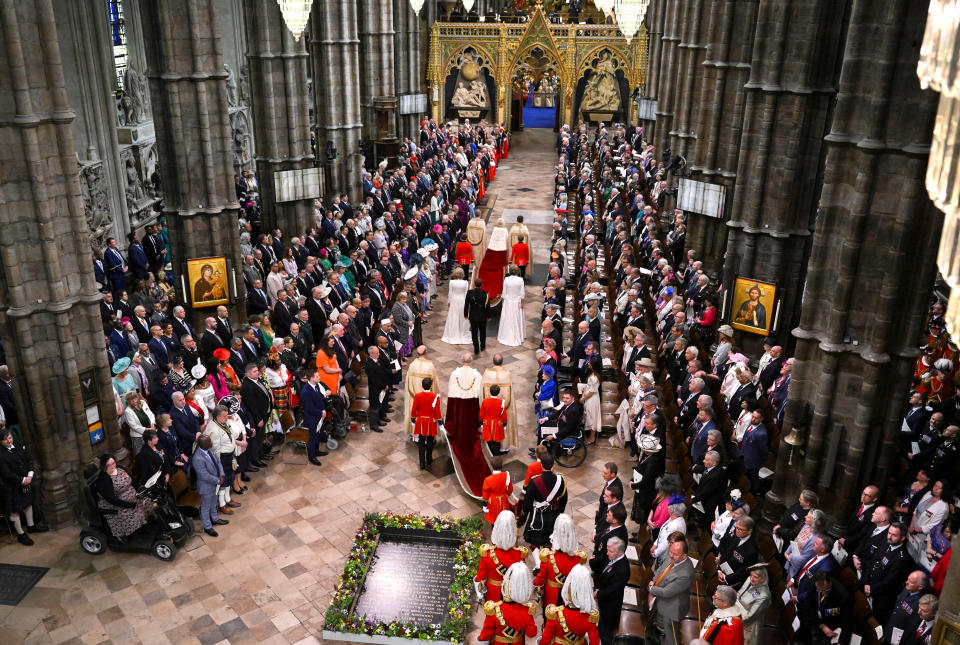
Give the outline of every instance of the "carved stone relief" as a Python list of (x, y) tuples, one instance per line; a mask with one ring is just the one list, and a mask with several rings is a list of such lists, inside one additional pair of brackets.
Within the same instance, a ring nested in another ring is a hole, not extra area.
[(224, 64), (223, 67), (227, 74), (226, 84), (227, 88), (227, 95), (228, 107), (238, 107), (238, 82), (235, 74), (228, 64)]
[(113, 223), (109, 210), (107, 184), (102, 160), (94, 163), (80, 164), (80, 183), (87, 227), (90, 234), (90, 242), (92, 249), (97, 250), (105, 248), (108, 237), (113, 236)]
[(234, 169), (238, 172), (250, 168), (253, 158), (251, 133), (249, 117), (245, 109), (238, 109), (230, 112), (234, 161)]
[(131, 66), (128, 66), (124, 74), (124, 88), (118, 92), (117, 106), (120, 124), (124, 126), (133, 126), (149, 120), (149, 107), (148, 90), (145, 78)]

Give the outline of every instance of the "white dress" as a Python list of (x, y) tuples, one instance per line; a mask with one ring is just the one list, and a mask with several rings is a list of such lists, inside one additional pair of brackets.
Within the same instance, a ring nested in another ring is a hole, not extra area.
[(502, 345), (513, 346), (520, 346), (525, 340), (525, 329), (522, 302), (524, 295), (524, 282), (521, 277), (510, 275), (503, 280), (502, 303), (498, 334), (498, 340)]
[(595, 375), (591, 374), (586, 383), (586, 388), (584, 393), (589, 392), (593, 394), (583, 403), (584, 411), (585, 429), (588, 431), (595, 431), (599, 432), (601, 428), (601, 405), (599, 389), (600, 387), (600, 379)]
[(449, 284), (448, 301), (448, 312), (441, 341), (450, 344), (472, 344), (469, 322), (465, 317), (463, 313), (468, 284), (467, 280), (451, 280)]

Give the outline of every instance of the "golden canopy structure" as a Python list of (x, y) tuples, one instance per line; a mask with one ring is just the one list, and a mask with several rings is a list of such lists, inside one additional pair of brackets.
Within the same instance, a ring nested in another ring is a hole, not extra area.
[(605, 67), (621, 71), (629, 87), (628, 93), (620, 98), (624, 117), (628, 121), (636, 118), (636, 105), (630, 100), (629, 93), (645, 85), (648, 53), (647, 29), (642, 25), (636, 37), (629, 44), (615, 25), (599, 24), (551, 24), (538, 1), (527, 23), (468, 23), (434, 22), (430, 36), (427, 76), (432, 115), (439, 120), (445, 118), (445, 86), (448, 75), (465, 59), (479, 66), (494, 82), (497, 97), (490, 97), (496, 106), (495, 121), (510, 123), (512, 82), (518, 72), (529, 66), (527, 59), (533, 54), (539, 59), (547, 58), (546, 65), (559, 76), (558, 106), (562, 122), (573, 123), (578, 119), (573, 113), (577, 83), (586, 75), (597, 73), (597, 62), (602, 59)]

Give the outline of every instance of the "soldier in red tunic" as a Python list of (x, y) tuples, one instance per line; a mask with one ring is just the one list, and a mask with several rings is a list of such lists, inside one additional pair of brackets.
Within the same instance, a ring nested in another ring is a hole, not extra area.
[(488, 444), (491, 454), (497, 456), (508, 451), (500, 451), (500, 444), (505, 436), (505, 428), (507, 424), (507, 409), (506, 402), (496, 396), (500, 394), (500, 386), (493, 383), (490, 387), (490, 396), (482, 401), (479, 412), (479, 418), (482, 428), (482, 440)]
[(504, 576), (511, 565), (524, 561), (529, 552), (527, 547), (516, 547), (517, 533), (516, 518), (512, 511), (504, 510), (498, 516), (494, 524), (491, 536), (491, 544), (481, 545), (480, 552), (481, 557), (475, 581), (479, 597), (484, 584), (486, 588), (485, 601), (497, 601), (501, 599), (501, 587)]
[(519, 268), (521, 277), (525, 279), (525, 274), (527, 266), (529, 263), (529, 246), (525, 243), (524, 239), (521, 235), (512, 247), (511, 254), (511, 262)]
[(492, 641), (499, 644), (524, 643), (526, 637), (533, 638), (538, 632), (534, 617), (537, 605), (529, 600), (533, 591), (532, 576), (526, 564), (521, 562), (510, 566), (503, 580), (503, 600), (485, 602), (484, 607), (485, 619), (477, 643), (488, 644)]
[(466, 278), (469, 279), (470, 266), (474, 261), (473, 247), (467, 239), (466, 234), (459, 235), (459, 241), (456, 247), (456, 261), (464, 272)]
[(593, 595), (592, 578), (590, 570), (582, 565), (576, 565), (572, 569), (563, 586), (561, 594), (564, 605), (547, 604), (545, 612), (545, 622), (540, 645), (599, 645), (600, 641), (598, 629), (599, 615)]
[(513, 491), (513, 485), (509, 473), (502, 470), (500, 458), (494, 458), (492, 463), (493, 473), (485, 478), (482, 485), (481, 495), (484, 502), (484, 519), (492, 524), (496, 522), (502, 511), (513, 510), (509, 497)]
[(560, 591), (564, 585), (569, 573), (577, 565), (585, 564), (587, 560), (587, 555), (579, 549), (575, 523), (571, 517), (565, 513), (557, 516), (551, 536), (551, 548), (542, 547), (538, 553), (540, 564), (534, 583), (536, 587), (540, 588), (544, 606), (557, 605)]
[(437, 433), (438, 424), (442, 424), (439, 395), (430, 391), (433, 383), (432, 378), (427, 377), (422, 380), (423, 391), (415, 395), (411, 407), (411, 423), (414, 428), (414, 435), (418, 443), (419, 465), (420, 469), (424, 470), (432, 465), (434, 444)]

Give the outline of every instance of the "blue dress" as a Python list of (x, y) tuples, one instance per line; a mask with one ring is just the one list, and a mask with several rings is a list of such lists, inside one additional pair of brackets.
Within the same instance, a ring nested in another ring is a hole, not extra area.
[(538, 419), (542, 419), (548, 416), (550, 411), (557, 402), (557, 389), (556, 382), (551, 378), (541, 384), (537, 399), (536, 410), (538, 415)]

